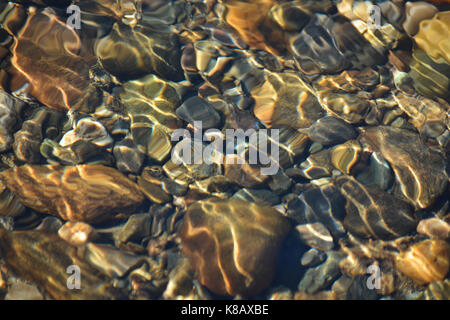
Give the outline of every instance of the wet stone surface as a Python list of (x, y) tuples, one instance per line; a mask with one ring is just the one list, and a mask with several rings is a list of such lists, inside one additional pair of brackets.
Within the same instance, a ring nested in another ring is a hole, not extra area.
[[(0, 3), (0, 299), (244, 299), (378, 299), (385, 300), (406, 299), (449, 300), (449, 224), (450, 88), (449, 1), (259, 0), (77, 0), (13, 0)], [(76, 264), (82, 269), (82, 291), (67, 290), (67, 266)], [(73, 3), (81, 9), (80, 28), (73, 26), (66, 8)], [(375, 268), (381, 268), (380, 287), (373, 291), (367, 285)]]

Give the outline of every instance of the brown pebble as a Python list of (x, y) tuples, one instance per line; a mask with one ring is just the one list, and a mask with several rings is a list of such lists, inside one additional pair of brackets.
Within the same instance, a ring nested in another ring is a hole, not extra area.
[(427, 240), (413, 245), (408, 249), (397, 256), (395, 262), (397, 269), (420, 285), (426, 284), (436, 281), (443, 280), (449, 271), (450, 257), (450, 246), (446, 241), (438, 240)]
[(290, 228), (289, 222), (276, 210), (267, 206), (260, 206), (247, 201), (231, 199), (224, 200), (214, 199), (210, 199), (191, 204), (186, 214), (181, 234), (183, 253), (188, 257), (197, 273), (201, 284), (213, 292), (223, 296), (233, 296), (238, 295), (253, 296), (261, 292), (269, 286), (274, 275), (278, 254), (282, 243)]
[(435, 239), (450, 240), (450, 225), (446, 222), (438, 218), (429, 218), (431, 219), (421, 220), (417, 227), (417, 232), (425, 235), (431, 238)]
[(24, 165), (0, 172), (0, 178), (7, 188), (15, 194), (24, 205), (42, 213), (54, 215), (66, 220), (73, 221), (96, 222), (111, 220), (117, 216), (133, 212), (145, 199), (138, 186), (117, 170), (109, 167), (98, 165), (61, 166), (57, 165)]
[(59, 229), (58, 234), (61, 238), (70, 244), (74, 246), (81, 246), (85, 244), (92, 239), (95, 235), (95, 230), (89, 224), (82, 222), (67, 222)]

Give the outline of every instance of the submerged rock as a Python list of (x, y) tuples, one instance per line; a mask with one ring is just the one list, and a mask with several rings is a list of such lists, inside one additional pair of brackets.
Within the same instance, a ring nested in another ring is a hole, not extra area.
[[(24, 77), (30, 84), (30, 94), (46, 106), (55, 109), (64, 110), (73, 108), (82, 109), (93, 106), (98, 99), (96, 91), (89, 88), (89, 67), (93, 62), (92, 57), (88, 54), (90, 46), (79, 36), (77, 32), (58, 17), (52, 8), (30, 11), (27, 22), (16, 36), (16, 41), (12, 50), (13, 52), (12, 64), (16, 71)], [(64, 41), (60, 41), (62, 34)]]
[[(76, 248), (72, 247), (56, 235), (38, 231), (19, 231), (10, 233), (0, 226), (0, 254), (5, 261), (9, 269), (22, 278), (35, 283), (41, 288), (45, 290), (53, 299), (91, 299), (95, 300), (112, 299), (120, 299), (126, 297), (126, 290), (114, 287), (111, 280), (83, 260), (77, 252)], [(75, 270), (73, 266), (77, 266), (81, 274), (81, 289), (68, 290), (68, 284), (77, 284), (70, 282), (69, 278)]]
[(430, 98), (434, 98), (436, 96), (441, 97), (450, 102), (450, 64), (442, 58), (434, 60), (424, 51), (418, 48), (415, 48), (412, 54), (412, 60), (410, 66), (411, 69), (409, 75), (414, 81), (414, 86), (419, 93)]
[(216, 294), (233, 296), (239, 294), (246, 296), (252, 296), (258, 294), (269, 285), (273, 277), (279, 249), (283, 240), (290, 228), (289, 222), (274, 209), (239, 200), (212, 200), (199, 201), (188, 208), (181, 234), (183, 250), (198, 273), (200, 282)]
[(326, 116), (318, 120), (306, 130), (306, 132), (311, 140), (319, 143), (325, 146), (335, 145), (356, 138), (357, 134), (353, 127), (344, 121), (338, 118), (331, 116)]
[(420, 285), (426, 284), (431, 282), (443, 280), (449, 271), (450, 261), (450, 246), (447, 242), (440, 240), (426, 240), (413, 245), (403, 252), (396, 256), (395, 263), (398, 270), (399, 270)]
[(450, 300), (450, 280), (448, 279), (447, 279), (443, 281), (437, 281), (430, 284), (428, 286), (424, 293), (424, 298), (427, 300), (442, 300), (446, 301)]
[(39, 163), (41, 159), (40, 146), (44, 138), (43, 127), (51, 115), (51, 112), (45, 108), (37, 110), (30, 119), (24, 122), (21, 129), (15, 133), (13, 148), (15, 154), (19, 160), (30, 163)]
[(184, 101), (182, 105), (176, 110), (176, 114), (182, 119), (193, 125), (195, 121), (200, 121), (204, 130), (212, 128), (218, 128), (221, 121), (219, 113), (206, 101), (199, 97), (192, 97)]
[(353, 178), (346, 176), (337, 178), (336, 183), (342, 194), (347, 200), (345, 207), (346, 211), (346, 216), (344, 220), (344, 224), (347, 230), (363, 238), (372, 237), (382, 239), (393, 239), (406, 234), (415, 229), (417, 223), (408, 204), (374, 187), (366, 187), (360, 184)]
[(176, 108), (181, 104), (181, 96), (179, 90), (179, 85), (170, 81), (166, 81), (152, 74), (136, 80), (129, 81), (123, 84), (123, 90), (120, 95), (122, 101), (125, 106), (128, 113), (132, 119), (132, 123), (145, 122), (149, 122), (152, 124), (160, 124), (169, 129), (173, 129), (180, 128), (182, 122), (175, 113)]
[(11, 217), (15, 217), (19, 216), (24, 213), (26, 209), (15, 195), (11, 191), (7, 189), (3, 183), (0, 183), (0, 217), (2, 216)]
[(309, 224), (304, 224), (296, 226), (296, 230), (297, 230), (303, 242), (311, 248), (315, 248), (323, 251), (327, 251), (331, 250), (334, 246), (333, 239), (330, 233), (324, 225), (320, 223), (313, 223)]
[(328, 287), (338, 278), (341, 273), (339, 267), (339, 263), (343, 256), (339, 253), (334, 251), (330, 251), (327, 258), (325, 262), (314, 268), (308, 269), (298, 286), (298, 290), (309, 294), (313, 294)]
[(20, 114), (25, 105), (25, 103), (14, 97), (2, 90), (0, 90), (0, 152), (6, 151), (10, 149), (13, 143), (13, 134), (17, 128), (19, 124), (20, 120)]
[(239, 0), (229, 0), (224, 3), (225, 9), (224, 20), (227, 23), (237, 31), (243, 41), (249, 45), (261, 50), (265, 50), (273, 54), (278, 54), (282, 49), (282, 34), (275, 23), (270, 20), (268, 14), (271, 8), (276, 4), (276, 0), (259, 0), (250, 2)]
[(441, 11), (432, 16), (432, 19), (421, 21), (419, 31), (414, 37), (414, 40), (418, 47), (425, 51), (433, 60), (438, 61), (441, 57), (450, 64), (450, 53), (448, 49), (450, 42), (448, 35), (450, 31), (450, 11)]
[(417, 232), (428, 236), (433, 239), (450, 240), (450, 225), (445, 221), (438, 218), (428, 218), (430, 219), (421, 220), (417, 227)]
[(81, 140), (90, 142), (100, 147), (106, 147), (111, 145), (113, 141), (108, 132), (102, 124), (98, 121), (92, 118), (87, 117), (79, 120), (75, 123), (73, 129), (65, 133), (63, 137), (59, 143), (63, 147), (71, 145), (76, 142)]
[(132, 138), (129, 134), (122, 140), (118, 142), (114, 145), (113, 152), (117, 167), (121, 172), (127, 172), (138, 173), (142, 166), (145, 158), (145, 154), (139, 151)]
[(424, 144), (418, 134), (404, 129), (381, 126), (365, 129), (360, 136), (360, 141), (369, 146), (375, 151), (379, 152), (384, 159), (389, 162), (395, 174), (396, 181), (402, 195), (417, 208), (426, 208), (433, 204), (438, 197), (445, 191), (448, 181), (445, 175), (445, 161), (441, 154), (434, 151)]
[(82, 222), (73, 222), (69, 221), (62, 226), (58, 231), (58, 235), (64, 240), (73, 246), (81, 246), (86, 244), (87, 242), (92, 240), (95, 236), (95, 231), (93, 227), (86, 223)]
[(179, 81), (183, 79), (183, 74), (180, 63), (181, 52), (179, 48), (178, 39), (173, 29), (166, 25), (161, 23), (157, 24), (148, 24), (143, 22), (135, 28), (119, 23), (115, 23), (110, 33), (96, 42), (95, 49), (96, 54), (104, 68), (109, 72), (123, 79), (134, 79), (150, 73), (155, 73), (159, 76), (168, 80)]
[(299, 196), (295, 196), (288, 200), (286, 204), (287, 210), (286, 215), (291, 218), (299, 224), (316, 223), (322, 223), (334, 237), (342, 237), (345, 233), (342, 221), (345, 215), (345, 200), (338, 190), (333, 184), (329, 183), (319, 187), (313, 186), (309, 187), (303, 192)]
[(23, 204), (40, 212), (55, 215), (65, 220), (91, 222), (97, 222), (112, 219), (118, 215), (130, 213), (144, 201), (144, 197), (138, 186), (115, 169), (98, 165), (83, 165), (62, 167), (58, 165), (26, 165), (7, 170), (0, 173), (0, 178), (3, 182), (20, 200)]
[(309, 91), (307, 86), (299, 76), (294, 73), (277, 73), (265, 72), (260, 78), (253, 79), (248, 75), (246, 81), (251, 94), (255, 101), (253, 111), (256, 117), (267, 125), (276, 127), (281, 126), (291, 127), (296, 129), (308, 127), (311, 124), (325, 114), (316, 97)]
[(336, 15), (332, 16), (320, 16), (313, 22), (307, 25), (301, 32), (296, 34), (289, 39), (290, 45), (290, 50), (297, 62), (300, 70), (307, 74), (330, 73), (337, 73), (351, 67), (358, 69), (382, 63), (384, 62), (385, 58), (373, 48), (370, 44), (358, 31), (347, 18), (341, 15)]
[(438, 11), (438, 10), (434, 5), (427, 3), (423, 1), (417, 2), (407, 2), (405, 5), (405, 20), (402, 25), (404, 30), (409, 34), (407, 35), (414, 36), (419, 30), (419, 26), (421, 21), (432, 18)]

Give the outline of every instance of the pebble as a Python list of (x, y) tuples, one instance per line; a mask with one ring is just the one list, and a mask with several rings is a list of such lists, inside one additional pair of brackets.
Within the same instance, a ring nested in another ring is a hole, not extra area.
[(22, 282), (15, 282), (9, 287), (8, 292), (5, 297), (5, 300), (43, 300), (43, 296), (35, 285), (29, 284)]
[(331, 250), (334, 246), (333, 239), (331, 235), (327, 229), (323, 224), (319, 223), (313, 223), (309, 224), (305, 224), (296, 226), (296, 229), (300, 235), (300, 237), (304, 243), (310, 247), (315, 248), (322, 251), (327, 251)]
[(342, 258), (341, 254), (334, 251), (327, 252), (327, 258), (325, 262), (316, 267), (308, 269), (304, 275), (298, 286), (298, 290), (304, 292), (308, 294), (314, 294), (320, 291), (328, 288), (339, 276), (341, 274), (339, 266), (339, 263)]
[(221, 122), (221, 118), (218, 112), (205, 100), (197, 96), (189, 98), (185, 101), (182, 104), (177, 110), (176, 108), (176, 114), (182, 119), (193, 125), (195, 121), (199, 121), (201, 123), (202, 129), (218, 128)]
[(332, 116), (326, 116), (321, 118), (313, 124), (307, 129), (307, 133), (310, 139), (315, 142), (322, 144), (324, 146), (330, 146), (340, 144), (352, 139), (356, 138), (357, 134), (354, 128), (346, 122), (336, 117)]
[(277, 211), (271, 207), (261, 206), (246, 201), (230, 199), (226, 200), (211, 199), (194, 203), (188, 208), (181, 233), (183, 253), (188, 257), (192, 265), (197, 272), (200, 283), (216, 294), (224, 296), (234, 296), (238, 294), (248, 297), (256, 295), (266, 289), (271, 282), (274, 275), (277, 258), (281, 245), (290, 228), (289, 222)]
[(64, 240), (70, 244), (74, 246), (81, 246), (94, 239), (96, 235), (93, 227), (86, 223), (82, 222), (72, 222), (68, 221), (58, 231), (58, 235)]
[(417, 226), (417, 232), (425, 235), (433, 239), (450, 240), (450, 225), (446, 222), (438, 218), (428, 218), (430, 219), (421, 220)]
[[(71, 246), (65, 241), (61, 239), (58, 235), (40, 231), (16, 231), (11, 233), (0, 227), (0, 254), (3, 258), (6, 264), (7, 268), (23, 279), (36, 284), (38, 288), (48, 294), (52, 299), (69, 300), (74, 300), (85, 299), (92, 300), (119, 299), (125, 296), (124, 290), (113, 286), (112, 281), (104, 275), (87, 263), (85, 259), (77, 254), (77, 249)], [(83, 290), (68, 290), (67, 283), (68, 277), (67, 268), (72, 265), (79, 266), (82, 277), (81, 283)]]
[(446, 241), (440, 240), (426, 240), (411, 246), (406, 250), (396, 256), (395, 263), (397, 269), (420, 285), (431, 283), (431, 282), (443, 280), (446, 276), (449, 270), (450, 264), (450, 246)]
[(1, 172), (0, 177), (4, 184), (9, 189), (20, 199), (23, 204), (40, 212), (55, 215), (65, 220), (89, 222), (96, 222), (114, 219), (115, 215), (131, 212), (145, 200), (138, 186), (115, 169), (98, 165), (61, 166), (57, 165), (25, 165)]
[(13, 143), (13, 137), (14, 129), (19, 125), (20, 119), (19, 115), (24, 107), (25, 103), (14, 97), (10, 95), (4, 91), (0, 89), (0, 152), (6, 151), (10, 149)]
[(276, 204), (280, 203), (280, 198), (274, 193), (269, 190), (263, 189), (249, 189), (243, 188), (245, 189), (241, 189), (232, 196), (233, 199), (238, 199), (253, 202), (259, 205), (266, 206), (276, 205)]
[(301, 265), (305, 267), (314, 267), (325, 261), (327, 257), (325, 253), (322, 251), (313, 248), (309, 250), (302, 256), (301, 261)]
[(417, 208), (426, 208), (433, 204), (438, 197), (443, 193), (446, 188), (448, 180), (443, 173), (445, 169), (445, 161), (441, 155), (431, 149), (420, 139), (419, 135), (409, 130), (384, 126), (378, 126), (365, 129), (359, 138), (363, 145), (367, 145), (375, 151), (379, 152), (384, 159), (389, 163), (395, 174), (396, 180), (399, 184), (401, 194), (411, 203)]

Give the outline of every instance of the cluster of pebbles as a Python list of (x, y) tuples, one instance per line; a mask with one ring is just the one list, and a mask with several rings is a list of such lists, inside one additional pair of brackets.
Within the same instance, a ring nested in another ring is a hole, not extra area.
[[(450, 6), (450, 1), (258, 0), (19, 0), (0, 3), (0, 299), (212, 299), (220, 297), (274, 299), (450, 299), (450, 202), (449, 198)], [(279, 171), (274, 175), (261, 175), (260, 167), (248, 163), (210, 162), (190, 164), (173, 160), (171, 135), (177, 128), (193, 131), (195, 121), (202, 121), (203, 129), (279, 129)], [(81, 10), (80, 30), (69, 25), (67, 8), (74, 3)], [(67, 285), (73, 266), (80, 268), (81, 290)]]

